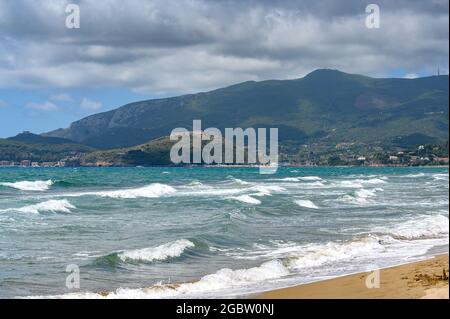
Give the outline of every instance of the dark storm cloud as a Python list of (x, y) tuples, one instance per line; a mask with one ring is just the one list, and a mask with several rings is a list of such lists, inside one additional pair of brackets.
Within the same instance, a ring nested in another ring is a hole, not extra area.
[(85, 0), (73, 1), (81, 6), (81, 29), (69, 30), (64, 25), (67, 0), (38, 0), (0, 1), (0, 86), (49, 86), (54, 87), (119, 86), (149, 93), (176, 93), (208, 89), (245, 80), (299, 77), (316, 68), (325, 67), (337, 68), (351, 72), (382, 76), (394, 70), (404, 70), (408, 73), (431, 71), (439, 64), (444, 69), (448, 69), (448, 0), (410, 1), (372, 1), (381, 7), (381, 29), (367, 30), (365, 23), (367, 1), (351, 0), (296, 1), (242, 0), (164, 0), (130, 0), (125, 3), (119, 0), (91, 1)]

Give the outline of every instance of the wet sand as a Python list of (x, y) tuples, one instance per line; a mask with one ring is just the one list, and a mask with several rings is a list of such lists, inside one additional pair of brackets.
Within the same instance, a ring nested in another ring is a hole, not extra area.
[(379, 277), (376, 272), (355, 274), (303, 285), (271, 291), (263, 293), (257, 297), (261, 299), (313, 299), (317, 298), (336, 299), (391, 299), (395, 298), (404, 299), (418, 298), (431, 299), (449, 299), (448, 275), (449, 267), (449, 261), (448, 254), (439, 255), (427, 260), (378, 270)]

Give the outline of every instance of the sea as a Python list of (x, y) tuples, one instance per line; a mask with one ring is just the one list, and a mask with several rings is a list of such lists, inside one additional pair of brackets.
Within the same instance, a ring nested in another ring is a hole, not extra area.
[(264, 291), (426, 259), (449, 250), (449, 170), (444, 167), (281, 167), (274, 175), (261, 175), (258, 168), (194, 167), (133, 168), (0, 168), (0, 298), (245, 298)]

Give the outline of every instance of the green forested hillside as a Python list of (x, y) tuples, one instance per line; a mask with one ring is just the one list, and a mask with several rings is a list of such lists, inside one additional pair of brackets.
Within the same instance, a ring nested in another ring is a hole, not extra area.
[(385, 145), (407, 145), (424, 143), (441, 143), (448, 140), (448, 76), (437, 76), (414, 79), (379, 79), (345, 73), (333, 70), (317, 70), (303, 78), (294, 80), (275, 80), (259, 82), (247, 82), (209, 92), (133, 103), (105, 113), (97, 114), (73, 123), (69, 128), (49, 132), (47, 136), (64, 138), (102, 149), (126, 147), (143, 144), (150, 140), (169, 135), (172, 129), (178, 127), (191, 128), (193, 119), (201, 119), (204, 128), (212, 126), (222, 129), (226, 127), (279, 127), (280, 142), (299, 145), (316, 143), (326, 146), (333, 146), (339, 143), (373, 143)]
[(45, 142), (47, 139), (39, 139), (40, 143), (21, 142), (10, 139), (0, 139), (0, 160), (11, 161), (15, 161), (28, 160), (42, 162), (51, 162), (58, 161), (65, 157), (75, 156), (81, 153), (88, 153), (94, 151), (92, 147), (76, 144), (72, 142), (70, 143), (66, 143), (56, 144), (54, 140), (50, 140), (50, 142)]

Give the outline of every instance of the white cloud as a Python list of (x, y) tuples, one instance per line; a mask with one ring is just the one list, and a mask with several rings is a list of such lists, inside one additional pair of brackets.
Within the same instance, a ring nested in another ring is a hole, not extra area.
[(27, 108), (29, 108), (42, 111), (54, 111), (58, 109), (58, 106), (51, 102), (47, 101), (40, 103), (31, 102), (26, 105)]
[(82, 108), (88, 110), (97, 110), (101, 108), (102, 107), (102, 103), (97, 101), (90, 100), (86, 98), (83, 98), (80, 105), (81, 107)]
[(316, 1), (283, 0), (277, 1), (228, 0), (224, 1), (188, 0), (132, 0), (125, 7), (120, 0), (98, 1), (80, 0), (82, 25), (81, 29), (69, 30), (64, 27), (65, 14), (63, 8), (68, 0), (49, 0), (35, 1), (18, 0), (14, 1), (0, 1), (0, 87), (50, 87), (55, 88), (116, 87), (127, 88), (150, 95), (187, 93), (215, 88), (242, 81), (281, 78), (298, 78), (315, 69), (325, 67), (374, 76), (387, 76), (393, 70), (407, 70), (412, 73), (435, 73), (436, 65), (448, 69), (449, 41), (448, 0), (380, 0), (382, 28), (370, 30), (365, 27), (365, 3), (359, 0), (334, 1), (330, 0)]
[(70, 95), (65, 93), (61, 93), (61, 94), (52, 95), (50, 98), (50, 100), (56, 101), (67, 102), (73, 102), (74, 100)]

